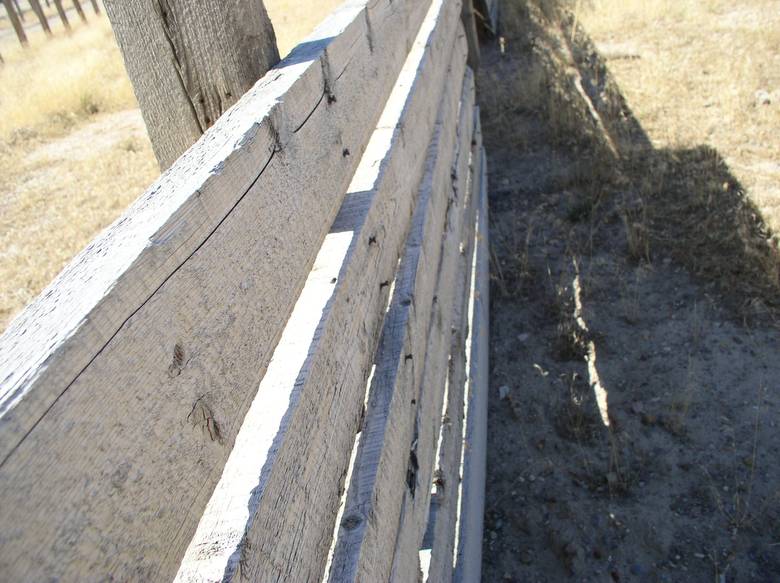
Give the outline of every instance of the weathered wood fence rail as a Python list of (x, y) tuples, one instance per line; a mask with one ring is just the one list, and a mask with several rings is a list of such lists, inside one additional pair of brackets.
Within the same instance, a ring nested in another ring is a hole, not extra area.
[(0, 579), (20, 581), (228, 581), (416, 581), (422, 568), (430, 582), (479, 580), (484, 472), (488, 316), (486, 167), (460, 0), (352, 0), (345, 3), (237, 103), (118, 220), (87, 247), (0, 337)]

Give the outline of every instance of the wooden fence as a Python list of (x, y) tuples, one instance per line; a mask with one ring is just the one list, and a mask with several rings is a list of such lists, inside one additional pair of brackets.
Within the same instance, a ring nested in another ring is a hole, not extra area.
[(0, 576), (3, 580), (156, 581), (416, 581), (421, 567), (430, 582), (479, 580), (484, 474), (488, 316), (486, 167), (460, 0), (349, 0), (262, 79), (110, 227), (94, 240), (14, 322), (0, 339)]

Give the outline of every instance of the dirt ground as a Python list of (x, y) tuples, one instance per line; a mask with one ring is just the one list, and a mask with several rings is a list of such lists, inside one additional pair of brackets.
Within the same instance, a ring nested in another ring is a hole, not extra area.
[(483, 581), (771, 582), (780, 580), (780, 385), (779, 254), (760, 213), (720, 152), (708, 144), (666, 147), (652, 141), (629, 107), (607, 65), (586, 34), (571, 17), (531, 0), (504, 3), (505, 54), (494, 43), (484, 51), (479, 86), (485, 141), (489, 156), (492, 265), (489, 429)]

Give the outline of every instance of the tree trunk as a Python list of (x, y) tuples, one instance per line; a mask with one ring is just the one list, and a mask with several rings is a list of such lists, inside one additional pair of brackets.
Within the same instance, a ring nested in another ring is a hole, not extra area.
[(204, 133), (226, 109), (232, 105), (279, 60), (274, 31), (262, 0), (104, 0), (104, 6), (115, 33), (161, 169), (166, 169)]
[(86, 16), (81, 5), (80, 0), (73, 0), (73, 4), (79, 16), (84, 23), (88, 22), (87, 21)]
[(53, 35), (52, 34), (47, 18), (40, 4), (39, 0), (29, 0), (32, 9), (36, 15), (45, 33), (49, 36)]
[(70, 25), (65, 11), (62, 5), (62, 0), (53, 0), (59, 16), (66, 30), (70, 30)]
[(95, 14), (100, 14), (100, 10), (99, 5), (97, 0), (91, 0), (91, 3), (93, 7)]
[(22, 46), (28, 46), (28, 40), (13, 4), (11, 0), (2, 0), (10, 21)]

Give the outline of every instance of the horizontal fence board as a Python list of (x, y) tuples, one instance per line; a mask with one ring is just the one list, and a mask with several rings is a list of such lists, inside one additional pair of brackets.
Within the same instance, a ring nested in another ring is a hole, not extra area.
[(456, 323), (458, 278), (465, 277), (462, 254), (467, 251), (471, 231), (469, 223), (473, 214), (474, 172), (477, 168), (480, 142), (473, 132), (474, 124), (473, 118), (474, 86), (473, 76), (468, 72), (464, 80), (463, 97), (461, 104), (461, 125), (471, 131), (461, 131), (460, 146), (463, 155), (458, 162), (459, 182), (462, 193), (451, 208), (448, 222), (449, 234), (443, 245), (455, 251), (443, 261), (437, 286), (438, 310), (430, 328), (437, 330), (429, 338), (423, 385), (425, 389), (418, 401), (418, 413), (417, 456), (420, 467), (420, 492), (414, 497), (406, 496), (400, 521), (400, 532), (396, 543), (392, 581), (402, 582), (416, 579), (419, 571), (419, 554), (428, 521), (434, 469), (437, 464), (436, 453), (445, 403), (445, 383), (450, 353), (453, 327)]
[(448, 78), (441, 99), (436, 129), (430, 144), (411, 228), (395, 281), (390, 306), (383, 324), (360, 442), (343, 514), (342, 526), (339, 530), (329, 577), (330, 581), (379, 581), (388, 579), (392, 558), (392, 546), (386, 541), (394, 539), (410, 453), (411, 434), (425, 356), (428, 328), (440, 255), (445, 216), (451, 190), (451, 167), (454, 157), (460, 92), (466, 67), (466, 44), (460, 35), (451, 54)]
[(0, 523), (10, 526), (0, 533), (0, 570), (11, 579), (172, 579), (223, 467), (282, 330), (346, 190), (427, 9), (428, 2), (377, 0), (370, 2), (347, 2), (308, 39), (267, 75), (110, 228), (98, 237), (10, 327), (0, 341)]
[(454, 581), (458, 583), (468, 583), (481, 580), (484, 502), (486, 471), (487, 411), (489, 376), (489, 243), (487, 189), (487, 161), (483, 150), (479, 177), (478, 212), (476, 242), (477, 246), (472, 284), (472, 297), (470, 301), (470, 319), (471, 323), (469, 377), (468, 383), (466, 425), (464, 436), (464, 455), (460, 513), (458, 528), (459, 536)]
[(459, 258), (453, 305), (452, 332), (447, 373), (447, 400), (441, 427), (435, 483), (435, 519), (432, 530), (432, 544), (428, 577), (429, 582), (452, 581), (457, 513), (460, 489), (460, 473), (465, 387), (468, 372), (467, 367), (466, 344), (469, 336), (468, 305), (471, 288), (472, 269), (475, 246), (474, 231), (478, 199), (477, 180), (481, 172), (480, 166), (482, 161), (481, 136), (478, 132), (471, 149), (478, 159), (471, 162), (469, 197), (465, 217), (464, 233), (461, 243), (462, 252)]
[(178, 581), (209, 581), (234, 578), (261, 581), (320, 581), (324, 571), (350, 451), (359, 426), (366, 385), (385, 310), (387, 296), (411, 221), (418, 186), (424, 174), (424, 152), (431, 138), (458, 27), (459, 3), (452, 0), (434, 0), (351, 184), (346, 199), (321, 252), (241, 428), (236, 443), (177, 574)]
[[(460, 486), (459, 479), (460, 449), (463, 408), (463, 389), (465, 381), (465, 345), (469, 332), (467, 313), (471, 284), (475, 221), (479, 195), (479, 180), (482, 142), (478, 119), (473, 118), (474, 132), (471, 144), (471, 158), (469, 177), (469, 201), (464, 219), (463, 235), (452, 317), (452, 334), (446, 373), (447, 383), (447, 394), (440, 427), (437, 433), (438, 442), (435, 477), (433, 481), (434, 491), (431, 502), (431, 516), (436, 520), (429, 519), (426, 535), (430, 537), (432, 547), (427, 581), (450, 581), (452, 565), (446, 566), (447, 552), (451, 558), (455, 536), (453, 507), (457, 500)], [(475, 108), (474, 116), (479, 112)]]

